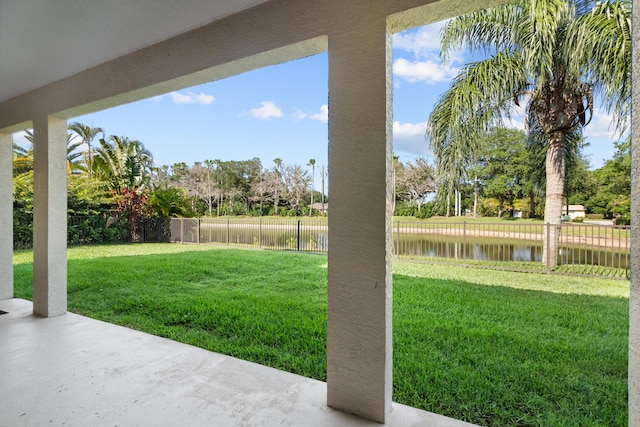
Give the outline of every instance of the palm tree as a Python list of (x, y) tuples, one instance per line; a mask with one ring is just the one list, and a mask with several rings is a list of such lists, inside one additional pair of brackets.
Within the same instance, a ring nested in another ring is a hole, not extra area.
[(168, 187), (166, 188), (158, 187), (153, 189), (149, 197), (149, 204), (154, 214), (161, 218), (185, 217), (190, 216), (189, 202), (188, 197), (184, 189), (175, 187)]
[(278, 208), (281, 197), (282, 196), (284, 171), (282, 159), (276, 158), (273, 160), (275, 165), (273, 168), (273, 172), (270, 175), (270, 182), (271, 192), (273, 196), (273, 200), (275, 209), (275, 215), (278, 216)]
[(99, 141), (100, 145), (96, 150), (93, 160), (93, 167), (97, 177), (109, 183), (110, 189), (119, 194), (126, 188), (131, 189), (143, 190), (149, 184), (153, 162), (152, 155), (139, 140), (130, 140), (126, 137), (111, 135), (106, 141), (103, 137)]
[(313, 212), (314, 196), (315, 189), (314, 185), (315, 181), (315, 165), (316, 161), (313, 158), (309, 160), (308, 166), (312, 166), (311, 189), (311, 197), (310, 202), (309, 217), (313, 216)]
[(588, 9), (589, 2), (577, 5), (567, 0), (518, 0), (507, 4), (461, 16), (449, 22), (443, 30), (441, 44), (444, 59), (454, 48), (465, 46), (473, 51), (496, 52), (487, 59), (466, 65), (454, 79), (450, 88), (440, 99), (429, 117), (427, 131), (436, 159), (439, 189), (447, 193), (464, 174), (483, 136), (525, 100), (529, 128), (539, 128), (546, 142), (546, 186), (545, 223), (550, 224), (551, 236), (543, 254), (543, 261), (551, 267), (557, 266), (557, 234), (561, 218), (566, 159), (565, 154), (568, 135), (578, 132), (591, 121), (594, 106), (593, 93), (601, 94), (606, 109), (615, 116), (617, 129), (625, 129), (630, 108), (631, 0), (606, 1)]
[(102, 128), (98, 127), (93, 127), (83, 124), (79, 122), (74, 122), (69, 125), (68, 129), (76, 134), (81, 140), (81, 144), (87, 144), (87, 157), (86, 164), (89, 175), (91, 177), (93, 172), (92, 167), (93, 167), (92, 152), (92, 143), (96, 136), (101, 133), (104, 137), (104, 132)]

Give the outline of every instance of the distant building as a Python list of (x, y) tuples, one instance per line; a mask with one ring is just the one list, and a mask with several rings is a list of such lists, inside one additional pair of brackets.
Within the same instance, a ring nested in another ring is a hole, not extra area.
[(563, 211), (564, 215), (568, 215), (570, 218), (572, 220), (578, 217), (586, 218), (586, 210), (584, 206), (582, 205), (570, 205), (564, 207)]
[(311, 205), (309, 205), (310, 210), (311, 208), (315, 211), (320, 212), (324, 214), (326, 214), (328, 210), (328, 203), (326, 203), (325, 202), (324, 207), (322, 203), (315, 203)]

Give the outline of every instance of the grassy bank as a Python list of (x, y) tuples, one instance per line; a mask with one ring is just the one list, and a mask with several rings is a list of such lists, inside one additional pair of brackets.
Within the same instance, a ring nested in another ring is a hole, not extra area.
[[(483, 425), (626, 425), (628, 282), (512, 273), (398, 263), (394, 277), (394, 401)], [(71, 311), (322, 380), (326, 379), (326, 257), (294, 253), (217, 249), (199, 246), (157, 244), (74, 248), (69, 249), (69, 307)], [(22, 252), (15, 255), (16, 297), (30, 298), (31, 252)]]

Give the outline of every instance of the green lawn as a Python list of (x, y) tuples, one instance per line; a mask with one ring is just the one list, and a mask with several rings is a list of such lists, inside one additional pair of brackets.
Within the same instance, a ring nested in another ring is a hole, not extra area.
[[(628, 283), (610, 280), (563, 277), (398, 263), (394, 277), (394, 401), (483, 425), (602, 426), (627, 425), (627, 373)], [(147, 245), (76, 247), (69, 249), (69, 310), (75, 312), (325, 381), (326, 377), (326, 257), (296, 253), (229, 249), (185, 245), (153, 244)], [(14, 256), (16, 297), (30, 298), (31, 252), (19, 252)]]

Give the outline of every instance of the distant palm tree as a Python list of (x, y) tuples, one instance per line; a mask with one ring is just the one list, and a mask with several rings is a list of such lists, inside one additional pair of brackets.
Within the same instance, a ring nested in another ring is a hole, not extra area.
[(283, 173), (283, 164), (282, 159), (276, 157), (273, 161), (275, 165), (272, 174), (270, 174), (270, 182), (271, 192), (273, 196), (274, 207), (276, 217), (278, 214), (278, 208), (280, 200), (282, 195), (284, 174)]
[(98, 134), (104, 134), (103, 128), (97, 127), (93, 127), (83, 124), (79, 122), (74, 122), (69, 125), (68, 129), (76, 134), (80, 138), (82, 143), (87, 145), (87, 153), (86, 166), (90, 177), (93, 175), (92, 143)]
[(309, 211), (309, 217), (313, 216), (313, 212), (314, 196), (315, 188), (314, 184), (315, 180), (315, 164), (316, 162), (314, 158), (310, 159), (308, 165), (312, 167), (311, 186), (311, 196), (310, 203), (311, 203)]
[(12, 144), (13, 148), (12, 147), (13, 153), (13, 157), (14, 159), (18, 157), (24, 156), (28, 156), (29, 150), (13, 142)]
[(546, 142), (546, 187), (545, 222), (553, 226), (548, 248), (546, 244), (542, 259), (552, 267), (557, 265), (557, 231), (561, 218), (566, 159), (566, 145), (569, 136), (589, 123), (594, 107), (593, 92), (601, 93), (607, 109), (615, 115), (617, 128), (624, 129), (630, 108), (631, 34), (631, 0), (607, 0), (587, 9), (591, 2), (574, 3), (568, 0), (517, 0), (508, 3), (455, 18), (444, 27), (441, 43), (443, 57), (459, 46), (496, 54), (487, 59), (466, 65), (454, 79), (450, 88), (440, 99), (429, 117), (427, 131), (436, 159), (439, 191), (450, 192), (469, 166), (483, 136), (523, 101), (527, 100), (528, 127), (540, 129)]
[(164, 188), (158, 187), (153, 190), (149, 197), (149, 203), (154, 214), (161, 218), (184, 217), (189, 216), (190, 214), (188, 197), (184, 189), (173, 187)]

